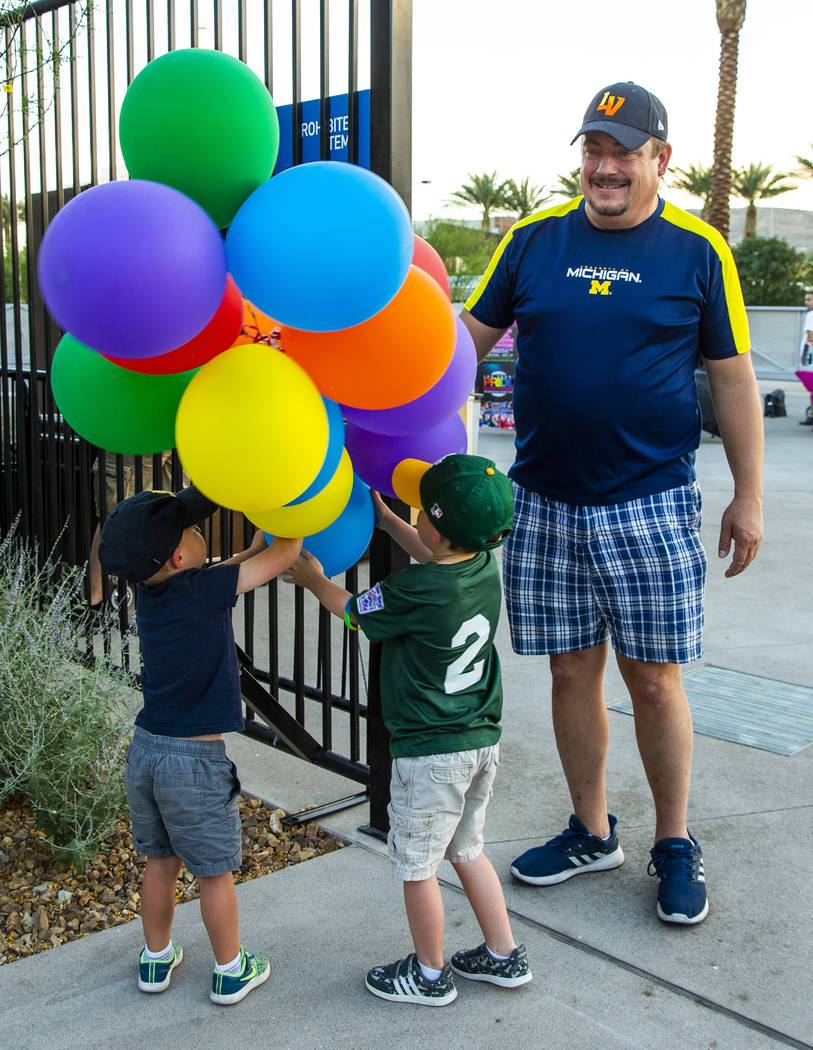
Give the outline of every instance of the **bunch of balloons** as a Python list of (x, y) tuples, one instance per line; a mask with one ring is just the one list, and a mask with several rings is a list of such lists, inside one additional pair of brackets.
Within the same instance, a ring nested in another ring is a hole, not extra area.
[(369, 487), (394, 496), (393, 474), (407, 462), (422, 465), (466, 448), (466, 429), (458, 412), (473, 388), (476, 364), (471, 338), (452, 312), (445, 267), (430, 245), (412, 233), (408, 211), (394, 190), (376, 174), (346, 163), (314, 162), (272, 176), (280, 140), (276, 112), (265, 86), (243, 63), (221, 52), (187, 48), (151, 61), (132, 82), (121, 106), (119, 135), (130, 180), (91, 187), (59, 211), (45, 233), (38, 261), (39, 284), (53, 318), (66, 333), (56, 349), (51, 376), (53, 395), (66, 421), (85, 439), (112, 452), (146, 455), (176, 446), (187, 475), (209, 497), (275, 535), (302, 536), (332, 576), (355, 563), (369, 544), (374, 518)]

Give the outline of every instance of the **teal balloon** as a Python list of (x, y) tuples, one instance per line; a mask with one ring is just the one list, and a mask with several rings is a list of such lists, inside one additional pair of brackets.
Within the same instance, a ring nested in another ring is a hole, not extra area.
[(272, 175), (279, 147), (279, 124), (273, 100), (264, 83), (243, 62), (223, 52), (193, 48), (173, 51), (148, 63), (131, 83), (122, 102), (119, 125), (119, 138), (125, 163), (131, 178), (162, 182), (190, 196), (208, 212), (220, 230), (226, 228), (245, 199)]
[(51, 368), (51, 383), (54, 399), (64, 419), (75, 432), (90, 443), (114, 453), (140, 455), (154, 454), (173, 448), (175, 444), (175, 418), (182, 395), (197, 369), (175, 374), (159, 375), (137, 373), (114, 364), (99, 353), (66, 333), (57, 346)]

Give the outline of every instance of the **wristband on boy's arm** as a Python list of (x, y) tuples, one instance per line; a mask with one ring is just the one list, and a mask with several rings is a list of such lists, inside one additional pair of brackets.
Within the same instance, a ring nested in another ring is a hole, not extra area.
[(345, 607), (344, 616), (344, 622), (347, 628), (353, 631), (359, 631), (358, 625), (353, 623), (350, 618), (350, 605), (352, 601), (352, 597), (348, 599)]

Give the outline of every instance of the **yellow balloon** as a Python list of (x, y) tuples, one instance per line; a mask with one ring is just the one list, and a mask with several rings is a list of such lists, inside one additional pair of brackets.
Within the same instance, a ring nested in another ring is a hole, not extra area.
[(319, 493), (304, 502), (263, 511), (246, 512), (253, 525), (272, 535), (284, 537), (302, 537), (312, 535), (325, 529), (337, 519), (348, 504), (353, 484), (353, 467), (346, 448), (342, 453), (338, 467), (333, 477)]
[(421, 509), (420, 490), (420, 480), (430, 465), (428, 462), (410, 458), (402, 460), (395, 466), (392, 476), (392, 488), (398, 498), (408, 505), (416, 508)]
[(223, 352), (202, 366), (184, 391), (176, 418), (176, 444), (184, 469), (195, 484), (206, 496), (224, 507), (246, 512), (285, 504), (305, 491), (322, 467), (328, 443), (328, 421), (323, 399), (307, 372), (280, 351), (262, 344), (238, 346)]

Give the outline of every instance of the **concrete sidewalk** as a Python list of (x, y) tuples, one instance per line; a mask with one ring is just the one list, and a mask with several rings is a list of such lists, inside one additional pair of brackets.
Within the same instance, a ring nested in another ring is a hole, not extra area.
[[(517, 939), (527, 944), (535, 981), (514, 992), (458, 979), (458, 1001), (440, 1011), (387, 1003), (365, 992), (362, 976), (371, 965), (391, 961), (411, 950), (400, 892), (381, 843), (358, 830), (368, 817), (365, 805), (343, 811), (320, 822), (350, 844), (343, 850), (237, 887), (244, 941), (272, 956), (272, 980), (234, 1008), (218, 1008), (208, 1001), (211, 955), (196, 902), (179, 907), (175, 933), (186, 953), (167, 993), (149, 998), (136, 990), (135, 966), (142, 939), (137, 921), (0, 968), (3, 1005), (0, 1046), (19, 1048), (229, 1047), (248, 1044), (305, 1050), (432, 1047), (467, 1048), (506, 1044), (572, 1049), (759, 1050), (780, 1046), (813, 1047), (813, 901), (809, 873), (813, 867), (813, 746), (789, 757), (696, 733), (690, 823), (704, 850), (711, 908), (708, 919), (698, 927), (675, 928), (659, 923), (654, 914), (655, 882), (645, 875), (654, 817), (651, 800), (635, 745), (632, 718), (613, 709), (607, 789), (626, 857), (624, 867), (540, 890), (514, 882), (507, 871), (512, 857), (564, 828), (571, 808), (552, 738), (547, 659), (514, 657), (503, 622), (499, 641), (506, 696), (501, 767), (487, 824), (487, 852), (501, 876)], [(757, 561), (742, 577), (726, 581), (716, 556), (718, 521), (732, 490), (721, 442), (704, 435), (697, 460), (704, 497), (704, 542), (710, 555), (705, 658), (686, 675), (713, 666), (763, 677), (766, 696), (781, 682), (813, 687), (813, 580), (808, 555), (813, 517), (813, 432), (799, 425), (808, 399), (795, 380), (783, 383), (789, 416), (766, 420), (766, 538)], [(291, 811), (355, 793), (358, 786), (237, 735), (228, 744), (246, 789)], [(447, 911), (447, 952), (479, 943), (478, 929), (449, 864), (441, 868)], [(510, 436), (482, 434), (478, 450), (507, 468), (513, 455)], [(611, 660), (605, 681), (608, 706), (627, 694)]]

